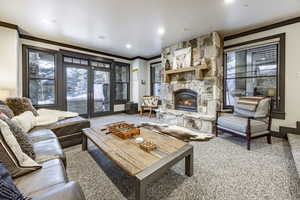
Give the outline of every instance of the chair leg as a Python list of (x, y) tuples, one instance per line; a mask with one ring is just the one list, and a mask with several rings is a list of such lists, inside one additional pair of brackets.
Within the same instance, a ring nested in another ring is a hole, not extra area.
[(247, 138), (247, 149), (250, 150), (251, 144), (251, 139), (249, 138)]
[(272, 144), (271, 135), (272, 134), (268, 134), (267, 136), (267, 140), (268, 144)]
[(150, 106), (149, 118), (151, 118), (152, 114), (152, 108)]

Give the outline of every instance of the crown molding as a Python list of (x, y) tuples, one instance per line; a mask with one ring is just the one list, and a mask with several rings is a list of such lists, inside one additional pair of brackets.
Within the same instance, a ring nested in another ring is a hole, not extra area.
[(231, 40), (242, 37), (257, 33), (274, 29), (293, 24), (298, 23), (300, 22), (300, 16), (298, 17), (297, 17), (289, 19), (279, 22), (268, 25), (253, 29), (246, 31), (231, 35), (227, 36), (224, 37), (224, 41)]

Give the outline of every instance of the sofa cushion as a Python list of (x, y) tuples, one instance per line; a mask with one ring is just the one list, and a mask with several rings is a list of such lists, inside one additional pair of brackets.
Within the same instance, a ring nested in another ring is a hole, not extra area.
[[(218, 118), (218, 126), (222, 126), (219, 128), (223, 128), (227, 130), (232, 130), (235, 132), (243, 133), (243, 135), (246, 135), (247, 124), (248, 120), (247, 118), (238, 117), (233, 115), (226, 115)], [(258, 135), (255, 133), (259, 133), (266, 132), (268, 128), (268, 124), (262, 121), (256, 120), (251, 120), (251, 130), (252, 136)]]
[(58, 185), (60, 184), (64, 184), (68, 181), (63, 164), (62, 163), (59, 159), (54, 159), (56, 160), (51, 160), (46, 162), (42, 164), (42, 168), (41, 169), (31, 173), (25, 175), (14, 180), (15, 183), (21, 192), (25, 195), (31, 197), (38, 196), (46, 192), (53, 187)]
[(47, 140), (52, 139), (58, 138), (56, 136), (51, 130), (47, 129), (34, 129), (28, 133), (29, 138), (31, 139), (33, 143), (34, 143)]
[(9, 127), (4, 121), (0, 120), (0, 159), (9, 171), (13, 177), (17, 177), (29, 172), (34, 171), (40, 168), (41, 166), (24, 153), (21, 148), (12, 132), (10, 131)]
[[(56, 186), (56, 187), (41, 195), (38, 199), (41, 200), (61, 200), (59, 199), (68, 200), (85, 200), (85, 197), (83, 192), (78, 182), (70, 182), (69, 183), (62, 185)], [(33, 195), (35, 195), (34, 193)]]
[(35, 154), (33, 150), (33, 145), (32, 141), (24, 131), (12, 120), (7, 117), (8, 116), (2, 115), (0, 113), (0, 119), (7, 123), (11, 131), (17, 140), (23, 152), (33, 159), (35, 159)]
[(25, 97), (11, 97), (6, 99), (6, 103), (14, 113), (16, 115), (22, 114), (23, 112), (30, 111), (36, 116), (38, 116), (37, 110), (34, 108), (30, 99)]
[(36, 118), (31, 111), (27, 111), (19, 115), (12, 118), (12, 122), (13, 120), (24, 132), (28, 132), (37, 124), (37, 120)]
[(14, 114), (12, 110), (6, 105), (0, 105), (0, 112), (4, 113), (7, 117), (11, 118), (14, 117)]
[(48, 161), (54, 159), (58, 159), (58, 158), (62, 160), (65, 165), (66, 161), (66, 158), (64, 153), (60, 145), (59, 141), (55, 138), (56, 139), (51, 139), (37, 142), (33, 144), (34, 150), (36, 154), (36, 158), (35, 161), (39, 163), (44, 163), (42, 162)]

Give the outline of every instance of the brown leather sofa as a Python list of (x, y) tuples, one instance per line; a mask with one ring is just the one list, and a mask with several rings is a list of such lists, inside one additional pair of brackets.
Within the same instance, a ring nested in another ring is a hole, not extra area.
[[(53, 125), (48, 127), (38, 128), (33, 129), (28, 133), (34, 144), (34, 150), (36, 154), (36, 161), (42, 165), (41, 169), (14, 179), (15, 184), (24, 195), (34, 199), (45, 200), (86, 200), (79, 184), (74, 182), (69, 182), (65, 169), (66, 165), (66, 159), (64, 151), (62, 149), (61, 144), (68, 146), (81, 143), (81, 129), (90, 126), (89, 120), (77, 116), (76, 119), (69, 119), (58, 122), (57, 125)], [(77, 123), (82, 122), (81, 125)]]

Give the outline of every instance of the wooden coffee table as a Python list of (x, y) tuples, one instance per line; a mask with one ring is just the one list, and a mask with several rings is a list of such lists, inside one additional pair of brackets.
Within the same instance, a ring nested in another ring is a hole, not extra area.
[(188, 177), (193, 175), (193, 146), (186, 143), (175, 138), (157, 133), (147, 129), (143, 128), (140, 129), (141, 134), (137, 137), (141, 137), (146, 140), (154, 142), (157, 146), (157, 149), (148, 153), (140, 148), (138, 144), (135, 143), (135, 139), (130, 139), (124, 140), (112, 134), (105, 134), (102, 130), (101, 132), (102, 127), (97, 128), (92, 128), (84, 129), (82, 149), (83, 151), (87, 150), (87, 141), (90, 140), (109, 158), (129, 175), (135, 177), (136, 181), (136, 199), (141, 200), (145, 200), (145, 194), (146, 186), (158, 178), (160, 178), (163, 173), (175, 164), (184, 158), (185, 158), (185, 173)]

